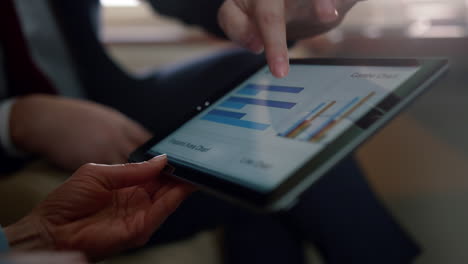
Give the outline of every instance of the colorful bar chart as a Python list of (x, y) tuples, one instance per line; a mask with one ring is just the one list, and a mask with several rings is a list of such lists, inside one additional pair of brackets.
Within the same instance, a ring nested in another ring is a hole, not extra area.
[[(287, 129), (277, 134), (278, 136), (293, 139), (298, 139), (313, 142), (320, 142), (326, 135), (332, 129), (344, 119), (348, 117), (367, 102), (371, 98), (377, 93), (372, 92), (364, 97), (355, 97), (349, 101), (340, 101), (334, 100), (321, 103), (311, 108), (310, 112), (297, 113), (298, 119)], [(249, 105), (289, 110), (295, 107), (297, 103), (240, 96), (230, 96), (217, 106), (222, 109), (212, 109), (200, 119), (210, 122), (260, 131), (264, 131), (271, 127), (271, 124), (255, 121), (255, 116), (248, 114), (252, 109), (248, 109), (243, 112), (238, 111)], [(244, 95), (256, 95), (261, 91), (274, 91), (299, 94), (304, 89), (297, 87), (274, 86), (248, 85), (237, 92)], [(254, 120), (245, 120), (252, 116)], [(336, 112), (326, 113), (333, 109)]]
[(291, 134), (296, 130), (302, 126), (300, 125), (302, 125), (318, 111), (324, 106), (327, 104), (325, 103), (321, 103), (320, 105), (316, 107), (302, 118), (295, 123), (294, 124), (291, 128), (288, 129), (284, 132), (279, 134), (279, 136), (286, 137)]
[(336, 119), (341, 115), (348, 109), (358, 102), (360, 98), (358, 97), (355, 98), (351, 100), (351, 101), (341, 108), (335, 113), (326, 121), (320, 126), (312, 132), (311, 132), (307, 138), (312, 139), (316, 137), (321, 131), (325, 129)]
[(332, 120), (327, 121), (321, 128), (321, 130), (316, 133), (312, 133), (309, 138), (309, 141), (316, 142), (320, 141), (327, 133), (330, 130), (340, 122), (351, 115), (354, 112), (360, 107), (363, 105), (377, 93), (373, 92), (372, 92), (357, 102), (356, 99), (359, 100), (359, 98), (355, 98), (349, 105), (345, 106), (346, 107), (345, 109), (351, 108), (349, 110), (345, 112), (343, 111), (336, 114), (330, 118)]
[(293, 108), (296, 104), (296, 103), (282, 101), (268, 100), (253, 98), (242, 97), (238, 97), (232, 96), (234, 97), (230, 97), (220, 105), (222, 107), (234, 109), (241, 109), (247, 105), (265, 106), (266, 107), (285, 109), (289, 109)]
[(247, 85), (237, 92), (237, 94), (244, 95), (254, 96), (259, 94), (262, 91), (277, 92), (288, 93), (297, 94), (303, 91), (305, 89), (301, 87), (282, 86), (272, 85), (247, 84), (249, 85)]
[[(302, 115), (297, 121), (293, 123), (291, 127), (278, 134), (278, 136), (293, 139), (298, 139), (313, 142), (320, 142), (327, 134), (331, 130), (342, 121), (347, 118), (362, 106), (376, 94), (376, 92), (372, 92), (364, 97), (355, 97), (349, 101), (340, 101), (342, 102), (335, 101), (323, 102), (316, 106), (309, 112)], [(334, 112), (328, 113), (330, 110), (337, 108)]]
[(315, 113), (310, 117), (309, 117), (305, 120), (300, 120), (303, 122), (301, 122), (296, 126), (291, 128), (285, 136), (285, 137), (290, 138), (295, 138), (303, 132), (308, 129), (314, 120), (315, 120), (336, 104), (336, 101), (332, 101), (327, 104), (323, 103), (319, 105), (321, 107), (316, 111), (320, 110), (319, 112)]

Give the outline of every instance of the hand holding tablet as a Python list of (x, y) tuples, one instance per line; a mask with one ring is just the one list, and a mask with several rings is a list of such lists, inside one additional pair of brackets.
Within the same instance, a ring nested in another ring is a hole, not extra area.
[(291, 73), (284, 79), (276, 79), (266, 66), (261, 67), (257, 72), (233, 85), (229, 89), (207, 101), (203, 109), (197, 109), (181, 122), (181, 126), (161, 131), (149, 142), (136, 151), (131, 157), (132, 161), (142, 161), (166, 152), (170, 161), (176, 168), (175, 175), (204, 189), (226, 198), (240, 202), (251, 207), (269, 210), (279, 210), (289, 206), (314, 182), (380, 128), (425, 89), (447, 68), (447, 62), (443, 60), (387, 59), (308, 59), (310, 60), (291, 60)]

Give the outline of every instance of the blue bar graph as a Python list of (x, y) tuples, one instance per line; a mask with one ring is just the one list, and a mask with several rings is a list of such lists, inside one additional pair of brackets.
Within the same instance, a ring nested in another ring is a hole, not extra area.
[(311, 133), (309, 135), (307, 138), (310, 139), (314, 137), (318, 134), (330, 124), (337, 118), (345, 112), (346, 110), (359, 101), (359, 99), (361, 98), (357, 97), (340, 109), (334, 114), (324, 123), (318, 128)]
[[(275, 108), (289, 109), (293, 108), (296, 104), (296, 103), (287, 102), (270, 100), (257, 99), (253, 98), (239, 97), (229, 97), (226, 102), (240, 104), (244, 104), (244, 106), (248, 104), (255, 105), (270, 107)], [(235, 105), (238, 106), (240, 105)]]
[(236, 109), (238, 110), (243, 108), (246, 104), (242, 103), (230, 102), (231, 101), (226, 101), (222, 103), (218, 106), (225, 108)]
[(257, 123), (255, 122), (237, 119), (235, 118), (226, 117), (217, 115), (208, 114), (201, 118), (204, 120), (222, 124), (234, 126), (251, 129), (254, 130), (258, 130), (263, 131), (270, 127), (270, 125), (268, 124)]
[(300, 125), (307, 120), (314, 114), (324, 106), (327, 104), (323, 102), (308, 113), (302, 118), (298, 121), (293, 124), (293, 126), (284, 132), (279, 134), (279, 136), (284, 137), (285, 137), (290, 133), (293, 131)]
[(245, 95), (255, 96), (256, 95), (262, 91), (268, 91), (277, 92), (290, 93), (297, 94), (303, 91), (305, 89), (301, 87), (277, 86), (267, 85), (265, 85), (249, 84), (237, 92), (238, 94)]
[(212, 110), (207, 114), (212, 115), (227, 117), (236, 119), (240, 119), (244, 117), (247, 114), (245, 113), (236, 112), (228, 111), (227, 111), (215, 109), (213, 110)]

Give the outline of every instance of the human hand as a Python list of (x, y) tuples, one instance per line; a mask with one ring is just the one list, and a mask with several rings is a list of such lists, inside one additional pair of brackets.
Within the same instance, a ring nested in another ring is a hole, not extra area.
[(150, 134), (137, 123), (129, 119), (119, 112), (110, 108), (90, 102), (82, 100), (69, 99), (61, 97), (44, 95), (32, 95), (16, 99), (10, 117), (10, 128), (12, 141), (19, 149), (25, 152), (37, 154), (43, 156), (55, 164), (65, 169), (74, 170), (87, 163), (118, 164), (126, 162), (129, 154), (150, 138)]
[(287, 40), (297, 40), (302, 38), (314, 36), (325, 32), (338, 25), (348, 11), (356, 2), (362, 0), (226, 0), (220, 9), (218, 15), (219, 24), (228, 36), (228, 37), (242, 46), (256, 53), (259, 53), (265, 50), (269, 66), (272, 73), (277, 77), (285, 77), (289, 71), (289, 60), (288, 55)]
[(70, 250), (83, 252), (92, 260), (99, 260), (126, 249), (140, 246), (146, 243), (151, 235), (192, 191), (193, 187), (169, 178), (161, 173), (167, 162), (167, 158), (164, 154), (144, 163), (108, 166), (91, 164), (84, 165), (62, 185), (55, 190), (26, 217), (4, 230), (13, 250), (29, 250), (33, 249), (66, 251)]
[(45, 263), (50, 264), (84, 264), (88, 263), (86, 259), (82, 254), (75, 252), (59, 252), (61, 253), (53, 252), (33, 252), (35, 253), (27, 252), (21, 252), (10, 255), (4, 256), (0, 256), (0, 263), (17, 264), (41, 264)]

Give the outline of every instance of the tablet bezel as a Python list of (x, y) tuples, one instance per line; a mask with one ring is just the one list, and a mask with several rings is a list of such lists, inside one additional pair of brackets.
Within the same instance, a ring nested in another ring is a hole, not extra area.
[[(408, 95), (389, 110), (385, 115), (361, 132), (350, 139), (348, 134), (352, 128), (348, 129), (335, 140), (307, 162), (298, 170), (292, 173), (274, 190), (264, 193), (224, 179), (216, 172), (211, 173), (204, 168), (189, 167), (178, 163), (169, 157), (169, 161), (176, 169), (176, 177), (194, 184), (209, 192), (233, 201), (239, 202), (251, 208), (267, 210), (278, 210), (290, 206), (299, 195), (318, 179), (388, 122), (396, 116), (399, 112), (419, 95), (448, 68), (448, 61), (444, 59), (383, 59), (349, 58), (342, 59), (330, 58), (322, 58), (318, 59), (292, 59), (290, 64), (309, 65), (352, 66), (374, 66), (397, 67), (420, 66), (419, 70), (410, 78), (399, 86), (396, 90), (406, 87), (411, 89)], [(147, 153), (151, 148), (171, 134), (186, 122), (206, 109), (205, 102), (213, 103), (235, 88), (266, 65), (262, 64), (251, 71), (244, 74), (231, 85), (220, 91), (203, 102), (194, 102), (195, 108), (172, 127), (162, 127), (155, 133), (153, 138), (130, 155), (130, 162), (139, 162), (151, 159), (154, 155)], [(338, 146), (340, 151), (335, 151)]]

